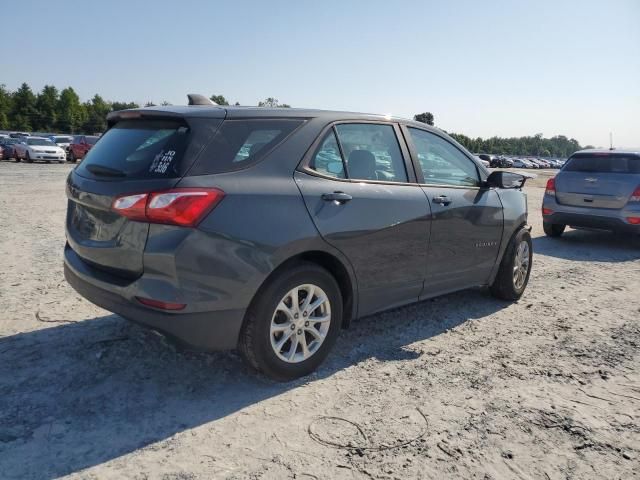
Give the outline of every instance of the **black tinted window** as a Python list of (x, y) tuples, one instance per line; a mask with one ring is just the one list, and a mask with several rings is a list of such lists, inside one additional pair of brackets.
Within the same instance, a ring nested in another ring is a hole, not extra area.
[(371, 124), (336, 124), (336, 130), (346, 162), (348, 177), (352, 179), (398, 182), (408, 182), (404, 162), (394, 130), (391, 125)]
[(345, 178), (344, 166), (337, 141), (332, 128), (325, 137), (318, 150), (309, 163), (309, 168), (318, 172), (324, 175), (336, 178)]
[(303, 120), (289, 119), (251, 119), (247, 120), (225, 120), (213, 139), (202, 153), (189, 174), (194, 175), (200, 175), (227, 172), (245, 168), (258, 162), (272, 149), (303, 123)]
[[(87, 154), (84, 160), (78, 167), (78, 172), (82, 174), (87, 173), (121, 176), (137, 178), (160, 177), (172, 178), (179, 176), (179, 166), (188, 141), (189, 129), (185, 124), (173, 121), (147, 120), (131, 120), (119, 122), (113, 127), (107, 131)], [(85, 137), (88, 139), (97, 137)]]
[(577, 155), (570, 158), (564, 168), (565, 171), (599, 173), (640, 173), (640, 158), (632, 155), (610, 155), (606, 154), (596, 155)]

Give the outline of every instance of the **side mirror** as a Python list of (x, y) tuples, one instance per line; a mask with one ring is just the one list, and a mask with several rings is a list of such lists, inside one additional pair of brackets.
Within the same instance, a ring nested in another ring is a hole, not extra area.
[(493, 171), (486, 180), (486, 186), (492, 188), (515, 189), (519, 189), (523, 187), (527, 179), (536, 177), (505, 171)]

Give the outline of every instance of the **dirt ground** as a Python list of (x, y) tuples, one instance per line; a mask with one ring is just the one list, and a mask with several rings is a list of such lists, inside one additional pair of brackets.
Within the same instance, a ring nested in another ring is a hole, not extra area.
[(530, 285), (522, 299), (514, 304), (495, 300), (482, 290), (466, 291), (359, 320), (341, 335), (330, 358), (315, 375), (282, 385), (251, 374), (235, 353), (205, 354), (177, 350), (161, 337), (94, 306), (78, 296), (64, 281), (62, 270), (65, 207), (64, 182), (70, 165), (31, 165), (0, 162), (0, 479), (88, 478), (187, 479), (197, 478), (260, 479), (460, 478), (626, 479), (640, 476), (640, 241), (604, 233), (570, 231), (560, 240), (543, 236), (539, 208), (547, 173), (527, 187), (535, 255)]

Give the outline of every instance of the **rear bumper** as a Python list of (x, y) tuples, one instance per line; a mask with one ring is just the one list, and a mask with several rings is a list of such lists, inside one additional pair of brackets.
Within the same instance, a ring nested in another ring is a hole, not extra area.
[(629, 233), (640, 233), (640, 225), (635, 225), (631, 224), (626, 221), (626, 217), (640, 217), (640, 210), (627, 207), (623, 209), (619, 210), (596, 208), (588, 208), (559, 204), (553, 196), (545, 195), (543, 201), (543, 208), (551, 209), (554, 213), (547, 215), (543, 215), (543, 221), (547, 223), (562, 224), (578, 228), (598, 229), (605, 230)]
[(133, 299), (136, 294), (136, 282), (125, 284), (108, 283), (105, 279), (105, 274), (86, 264), (71, 248), (67, 247), (64, 254), (64, 272), (66, 280), (80, 295), (100, 307), (117, 314), (129, 320), (158, 331), (196, 348), (206, 350), (227, 350), (236, 348), (238, 339), (244, 316), (244, 310), (226, 310), (207, 312), (175, 312), (169, 313), (142, 305)]
[(640, 225), (632, 225), (619, 218), (599, 216), (586, 214), (582, 214), (558, 212), (552, 214), (543, 216), (543, 221), (547, 223), (570, 225), (571, 227), (582, 228), (597, 229), (622, 232), (635, 233), (640, 233)]

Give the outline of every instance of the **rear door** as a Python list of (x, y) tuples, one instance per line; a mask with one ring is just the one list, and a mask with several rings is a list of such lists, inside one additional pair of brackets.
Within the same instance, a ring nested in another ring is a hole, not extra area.
[(583, 153), (572, 156), (555, 179), (557, 201), (561, 204), (580, 207), (610, 209), (620, 209), (625, 206), (634, 190), (640, 185), (640, 158), (629, 154), (606, 153)]
[[(112, 211), (112, 203), (118, 196), (168, 189), (174, 186), (189, 167), (201, 143), (193, 140), (199, 136), (197, 125), (189, 124), (183, 119), (137, 119), (119, 121), (104, 134), (87, 155), (85, 159), (69, 176), (67, 182), (68, 205), (66, 227), (68, 245), (86, 262), (120, 276), (135, 278), (143, 273), (143, 253), (150, 225), (144, 222), (130, 220)], [(213, 119), (210, 121), (216, 129), (221, 120)]]
[(385, 308), (417, 300), (422, 289), (425, 273), (427, 248), (429, 237), (429, 205), (423, 192), (414, 182), (413, 169), (407, 169), (408, 154), (398, 140), (399, 129), (396, 125), (383, 123), (339, 123), (325, 132), (316, 148), (312, 149), (303, 172), (295, 172), (295, 178), (314, 222), (322, 236), (349, 259), (357, 276), (359, 299), (359, 315), (366, 315)]
[(432, 220), (424, 295), (428, 296), (485, 283), (488, 279), (496, 262), (503, 231), (503, 214), (501, 202), (495, 190), (480, 187), (481, 178), (477, 165), (455, 145), (439, 135), (413, 127), (408, 127), (404, 129), (422, 188), (431, 204)]

